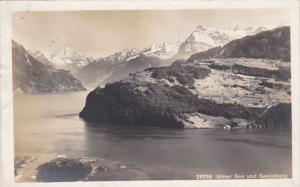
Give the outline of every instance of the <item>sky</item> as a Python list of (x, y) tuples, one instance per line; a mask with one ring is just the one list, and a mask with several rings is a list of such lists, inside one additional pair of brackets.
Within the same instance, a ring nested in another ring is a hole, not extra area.
[(22, 45), (27, 49), (38, 50), (48, 53), (53, 53), (66, 47), (70, 47), (80, 53), (97, 57), (104, 56), (111, 54), (122, 49), (139, 48), (147, 47), (153, 43), (162, 42), (184, 41), (198, 25), (223, 29), (237, 25), (244, 26), (287, 25), (289, 20), (289, 15), (286, 9), (224, 9), (208, 10), (131, 10), (113, 11), (109, 10), (105, 11), (55, 11), (49, 12), (44, 11), (28, 12), (14, 12), (12, 19), (12, 35), (14, 40)]

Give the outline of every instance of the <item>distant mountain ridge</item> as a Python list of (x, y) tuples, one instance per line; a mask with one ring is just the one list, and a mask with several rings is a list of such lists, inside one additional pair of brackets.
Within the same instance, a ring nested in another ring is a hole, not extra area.
[(12, 54), (13, 76), (13, 88), (15, 93), (28, 93), (33, 94), (40, 93), (59, 92), (80, 91), (85, 90), (81, 82), (72, 76), (69, 71), (60, 69), (56, 69), (52, 64), (46, 64), (50, 62), (41, 62), (33, 57), (30, 53), (27, 52), (25, 48), (16, 42), (12, 40)]
[(164, 42), (150, 45), (148, 48), (140, 49), (124, 49), (111, 55), (105, 57), (99, 58), (95, 61), (79, 69), (74, 75), (78, 78), (83, 81), (83, 83), (89, 87), (93, 87), (99, 85), (105, 85), (106, 83), (120, 80), (126, 77), (131, 73), (143, 70), (150, 67), (157, 67), (171, 64), (174, 56), (177, 52), (180, 42)]
[(29, 53), (35, 58), (41, 62), (46, 63), (44, 64), (52, 65), (57, 68), (62, 69), (69, 70), (73, 73), (79, 69), (80, 68), (96, 60), (93, 57), (84, 55), (77, 52), (70, 47), (66, 47), (62, 49), (50, 54), (51, 53), (45, 53), (41, 51), (37, 50), (29, 50)]
[[(106, 61), (102, 62), (94, 62), (87, 65), (78, 70), (74, 75), (79, 79), (83, 81), (83, 84), (89, 87), (103, 86), (107, 83), (117, 81), (122, 79), (128, 77), (130, 73), (134, 73), (138, 71), (141, 71), (147, 68), (152, 67), (157, 67), (165, 65), (169, 65), (172, 61), (165, 61), (155, 57), (147, 56), (140, 54), (127, 61), (120, 61), (115, 59), (109, 62)], [(109, 63), (113, 61), (115, 63)]]
[(167, 42), (155, 43), (151, 45), (142, 52), (145, 56), (155, 57), (160, 59), (163, 60), (170, 59), (174, 58), (174, 55), (176, 55), (179, 47), (181, 43), (182, 42), (179, 41), (175, 42)]
[[(134, 73), (143, 70), (143, 68), (164, 66), (169, 65), (175, 60), (189, 57), (192, 54), (204, 51), (211, 48), (224, 45), (232, 40), (241, 38), (247, 35), (252, 35), (258, 32), (266, 30), (271, 27), (248, 27), (236, 26), (221, 30), (219, 29), (211, 28), (198, 25), (188, 38), (183, 42), (178, 41), (176, 42), (168, 42), (154, 43), (147, 47), (139, 49), (131, 48), (133, 49), (123, 49), (107, 56), (96, 58), (89, 57), (76, 52), (69, 47), (59, 51), (57, 53), (50, 55), (46, 55), (35, 53), (33, 55), (42, 62), (52, 63), (57, 68), (70, 70), (75, 77), (82, 81), (85, 86), (90, 87), (94, 87), (100, 85), (104, 86), (107, 82), (117, 81), (122, 79), (128, 77), (129, 73)], [(136, 61), (139, 60), (140, 64)]]
[(98, 58), (95, 62), (98, 63), (115, 63), (113, 64), (121, 63), (127, 61), (129, 61), (133, 59), (143, 55), (149, 57), (153, 57), (158, 58), (162, 60), (168, 59), (172, 59), (173, 57), (177, 52), (179, 46), (181, 42), (163, 42), (159, 43), (154, 43), (152, 44), (148, 47), (140, 49), (133, 48), (131, 49), (123, 49), (112, 54), (107, 56)]
[(86, 65), (90, 62), (96, 60), (91, 57), (84, 55), (80, 54), (74, 50), (70, 47), (67, 47), (60, 50), (53, 54), (49, 57), (49, 60), (56, 64), (69, 64), (73, 63), (80, 67)]
[[(173, 57), (177, 52), (179, 46), (181, 42), (163, 42), (159, 43), (153, 43), (148, 47), (140, 49), (123, 49), (110, 55), (103, 57), (96, 58), (80, 54), (71, 48), (67, 47), (53, 54), (47, 54), (37, 50), (33, 50), (29, 51), (31, 55), (37, 59), (41, 62), (47, 65), (51, 65), (57, 68), (61, 69), (70, 70), (74, 76), (82, 81), (85, 85), (94, 87), (93, 86), (101, 84), (104, 84), (108, 81), (119, 80), (125, 77), (130, 73), (138, 71), (143, 70), (142, 68), (146, 68), (154, 66), (169, 65), (171, 62)], [(141, 63), (136, 65), (136, 67), (130, 64), (136, 64), (136, 60), (133, 59), (140, 59)], [(98, 77), (98, 79), (94, 80), (95, 77)], [(153, 59), (152, 61), (148, 59)], [(135, 60), (132, 62), (130, 61)], [(132, 69), (128, 68), (131, 67)]]

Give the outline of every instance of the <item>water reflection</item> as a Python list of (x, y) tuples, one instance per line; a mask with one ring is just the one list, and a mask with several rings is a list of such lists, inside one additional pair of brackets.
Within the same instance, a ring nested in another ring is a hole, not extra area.
[(89, 123), (85, 122), (85, 127), (86, 133), (90, 134), (91, 133), (96, 133), (96, 134), (100, 133), (105, 134), (106, 137), (112, 137), (122, 139), (158, 139), (156, 140), (165, 139), (185, 139), (187, 138), (184, 132), (184, 129), (171, 129), (156, 127), (133, 126), (127, 125), (121, 125), (101, 124)]
[(291, 149), (291, 144), (289, 145), (278, 144), (270, 142), (266, 142), (254, 140), (246, 139), (242, 139), (226, 138), (216, 138), (216, 140), (225, 142), (229, 142), (240, 143), (251, 145), (267, 147), (273, 147), (287, 149)]

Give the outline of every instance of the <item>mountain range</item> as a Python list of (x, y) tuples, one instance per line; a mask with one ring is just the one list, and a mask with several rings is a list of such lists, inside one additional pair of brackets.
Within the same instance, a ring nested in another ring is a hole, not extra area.
[(51, 65), (58, 69), (62, 69), (70, 71), (72, 75), (81, 81), (85, 87), (92, 88), (96, 86), (103, 86), (108, 83), (117, 81), (127, 77), (132, 73), (138, 72), (150, 67), (158, 67), (171, 65), (174, 60), (179, 59), (186, 59), (192, 54), (205, 51), (218, 46), (222, 47), (222, 46), (231, 41), (248, 35), (252, 35), (265, 30), (271, 27), (246, 27), (236, 26), (226, 29), (221, 30), (219, 29), (206, 27), (198, 25), (188, 38), (184, 41), (155, 43), (146, 48), (138, 49), (124, 49), (107, 56), (96, 58), (81, 54), (77, 52), (69, 47), (64, 48), (50, 54), (35, 50), (30, 50), (28, 51), (30, 55), (45, 65)]
[[(252, 35), (265, 30), (271, 27), (245, 27), (237, 26), (222, 30), (201, 26), (199, 24), (189, 37), (183, 42), (178, 41), (176, 42), (169, 42), (157, 43), (143, 49), (125, 49), (105, 57), (99, 58), (95, 61), (79, 69), (74, 74), (77, 78), (81, 80), (86, 87), (94, 87), (98, 85), (104, 86), (106, 83), (120, 80), (126, 77), (131, 73), (137, 72), (149, 67), (157, 67), (169, 65), (175, 60), (178, 59), (186, 58), (194, 53), (204, 51), (210, 48), (224, 45), (231, 41), (248, 35)], [(137, 60), (141, 61), (135, 66)]]
[(73, 73), (77, 71), (80, 68), (96, 60), (93, 57), (80, 54), (74, 50), (70, 47), (66, 47), (53, 53), (44, 53), (38, 50), (29, 50), (28, 52), (35, 58), (41, 62), (45, 64), (51, 64), (57, 68), (62, 69), (69, 70)]
[(147, 48), (140, 50), (136, 49), (124, 50), (117, 52), (109, 56), (97, 59), (96, 61), (85, 66), (77, 70), (74, 75), (78, 78), (83, 81), (84, 85), (88, 87), (94, 87), (100, 85), (104, 85), (109, 82), (112, 82), (120, 80), (126, 77), (131, 73), (143, 70), (150, 67), (156, 67), (166, 65), (170, 65), (172, 61), (172, 57), (176, 54), (176, 50), (179, 45), (178, 43), (163, 43), (159, 44), (154, 44)]

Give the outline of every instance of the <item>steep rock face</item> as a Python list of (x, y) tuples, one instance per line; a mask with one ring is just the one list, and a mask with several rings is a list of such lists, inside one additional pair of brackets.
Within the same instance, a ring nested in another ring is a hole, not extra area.
[(14, 92), (19, 93), (36, 93), (55, 92), (78, 91), (85, 90), (80, 81), (76, 79), (71, 75), (69, 71), (60, 69), (56, 69), (51, 65), (46, 64), (40, 62), (34, 58), (20, 45), (13, 40), (12, 56), (13, 70), (13, 84)]
[(267, 31), (262, 32), (252, 36), (247, 36), (243, 38), (232, 41), (222, 47), (216, 47), (203, 52), (197, 53), (193, 55), (189, 58), (189, 61), (193, 61), (198, 59), (219, 58), (237, 58), (241, 57), (252, 58), (257, 58), (276, 59), (286, 61), (290, 61), (290, 27), (282, 27), (273, 30)]

